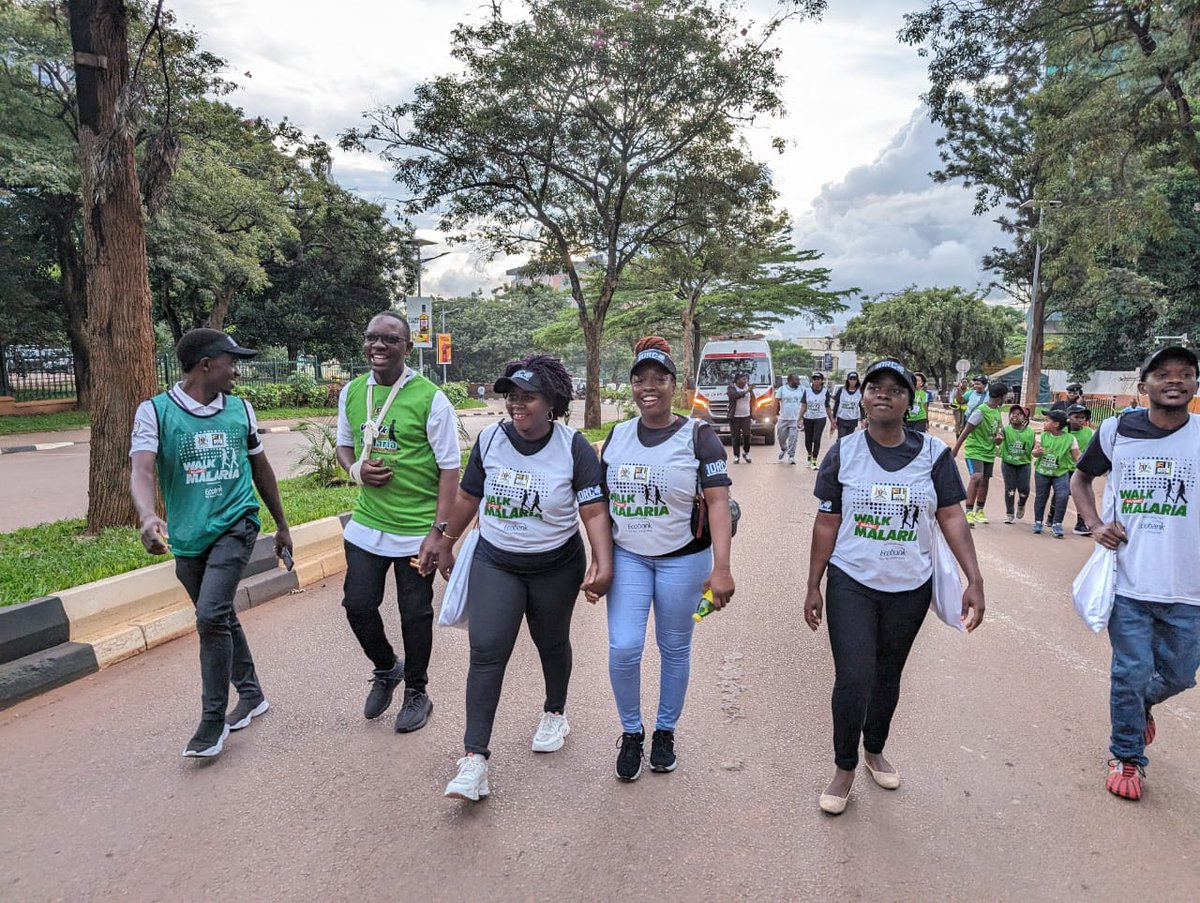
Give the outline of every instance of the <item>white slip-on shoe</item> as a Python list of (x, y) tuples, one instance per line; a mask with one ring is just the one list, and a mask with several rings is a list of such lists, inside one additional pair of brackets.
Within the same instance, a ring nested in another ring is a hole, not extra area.
[(458, 775), (445, 787), (444, 796), (472, 801), (489, 796), (490, 790), (488, 783), (488, 760), (483, 756), (477, 754), (460, 758), (457, 762), (459, 768)]
[(849, 797), (839, 797), (831, 794), (823, 793), (819, 799), (819, 806), (821, 810), (831, 815), (839, 815), (843, 813), (847, 806)]
[(571, 731), (565, 714), (558, 714), (551, 712), (544, 712), (532, 742), (532, 748), (533, 752), (547, 753), (556, 751), (562, 748), (566, 737)]
[(864, 764), (869, 773), (876, 784), (883, 789), (894, 790), (900, 786), (900, 775), (896, 772), (890, 772), (876, 771), (864, 760)]

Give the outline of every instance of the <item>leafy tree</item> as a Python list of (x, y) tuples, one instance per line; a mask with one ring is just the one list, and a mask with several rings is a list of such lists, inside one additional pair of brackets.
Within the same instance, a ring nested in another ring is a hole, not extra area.
[[(764, 45), (782, 19), (775, 18), (752, 40), (728, 7), (713, 8), (699, 0), (652, 0), (627, 6), (612, 0), (526, 0), (523, 19), (506, 20), (499, 10), (484, 25), (461, 25), (455, 30), (452, 52), (462, 71), (419, 84), (412, 101), (368, 113), (369, 126), (345, 135), (344, 146), (382, 145), (382, 157), (395, 167), (397, 180), (415, 192), (406, 209), (413, 216), (437, 210), (444, 232), (464, 231), (502, 252), (533, 249), (535, 258), (554, 261), (567, 276), (588, 351), (586, 425), (600, 425), (599, 372), (604, 325), (625, 268), (646, 249), (675, 235), (695, 200), (683, 187), (733, 143), (738, 126), (780, 110), (778, 51)], [(575, 261), (586, 255), (598, 261), (598, 290), (589, 294)]]
[(775, 371), (779, 375), (785, 376), (791, 372), (802, 376), (806, 371), (810, 372), (816, 368), (816, 362), (813, 354), (796, 343), (788, 340), (776, 339), (768, 339)]
[(918, 289), (914, 286), (896, 294), (864, 302), (862, 311), (850, 319), (841, 335), (843, 345), (870, 357), (895, 356), (910, 368), (925, 372), (945, 385), (958, 358), (967, 358), (978, 366), (999, 363), (1004, 357), (1006, 338), (1017, 329), (1015, 311), (986, 304), (981, 296), (958, 287)]

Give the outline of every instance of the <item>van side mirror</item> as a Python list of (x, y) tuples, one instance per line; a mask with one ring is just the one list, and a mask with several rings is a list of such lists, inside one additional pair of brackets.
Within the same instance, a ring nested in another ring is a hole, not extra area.
[(783, 387), (784, 380), (782, 375), (776, 375), (774, 381), (774, 387), (777, 389)]

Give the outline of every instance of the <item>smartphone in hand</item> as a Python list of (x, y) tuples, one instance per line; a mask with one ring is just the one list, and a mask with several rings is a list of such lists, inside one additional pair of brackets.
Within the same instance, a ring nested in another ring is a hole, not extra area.
[(294, 564), (293, 556), (290, 550), (284, 547), (281, 551), (279, 556), (283, 563), (287, 571), (293, 570)]

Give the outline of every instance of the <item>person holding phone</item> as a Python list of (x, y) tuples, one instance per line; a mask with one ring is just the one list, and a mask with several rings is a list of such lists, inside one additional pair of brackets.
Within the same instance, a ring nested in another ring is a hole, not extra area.
[[(277, 525), (274, 551), (287, 562), (291, 557), (292, 543), (275, 476), (259, 437), (251, 403), (231, 394), (238, 375), (237, 361), (257, 355), (217, 329), (193, 329), (183, 336), (175, 349), (184, 377), (171, 388), (140, 404), (135, 416), (131, 440), (131, 495), (139, 518), (142, 544), (150, 554), (174, 553), (176, 574), (196, 608), (202, 680), (202, 713), (199, 727), (183, 749), (184, 757), (212, 758), (219, 755), (230, 732), (243, 729), (269, 709), (233, 600), (259, 532), (257, 489)], [(156, 511), (156, 480), (166, 508), (165, 522)], [(230, 682), (238, 691), (238, 704), (227, 713)]]

